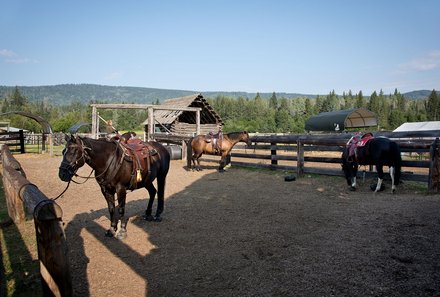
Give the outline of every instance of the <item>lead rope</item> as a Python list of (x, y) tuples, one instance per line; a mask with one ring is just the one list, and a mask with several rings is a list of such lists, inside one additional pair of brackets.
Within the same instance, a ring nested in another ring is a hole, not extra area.
[(49, 199), (54, 201), (61, 197), (67, 190), (69, 186), (71, 181), (69, 181), (66, 187), (58, 196), (54, 198), (51, 198)]

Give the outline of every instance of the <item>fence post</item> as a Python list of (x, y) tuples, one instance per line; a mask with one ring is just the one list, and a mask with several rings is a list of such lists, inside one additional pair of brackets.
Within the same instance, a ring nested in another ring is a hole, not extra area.
[(186, 146), (187, 150), (186, 151), (187, 169), (190, 170), (192, 165), (192, 163), (191, 165), (192, 161), (192, 147), (191, 145), (192, 137), (188, 142)]
[(429, 170), (428, 187), (428, 191), (431, 192), (439, 192), (440, 188), (440, 173), (439, 152), (439, 138), (436, 138), (432, 144), (431, 143), (430, 152), (430, 161)]
[(20, 146), (20, 151), (23, 155), (25, 152), (25, 146), (24, 135), (23, 130), (19, 130)]
[(300, 177), (304, 175), (304, 144), (302, 143), (300, 138), (298, 138), (297, 143), (297, 176)]
[(274, 170), (276, 169), (276, 165), (278, 165), (277, 159), (276, 158), (277, 152), (276, 148), (276, 144), (275, 142), (271, 142), (271, 169)]

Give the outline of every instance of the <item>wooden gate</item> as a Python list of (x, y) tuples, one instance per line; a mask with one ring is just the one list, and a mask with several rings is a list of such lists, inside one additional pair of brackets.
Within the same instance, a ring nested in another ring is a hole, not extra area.
[(16, 152), (25, 153), (24, 139), (24, 135), (23, 130), (19, 130), (18, 132), (0, 132), (0, 145), (6, 145), (8, 146), (10, 151), (12, 152)]

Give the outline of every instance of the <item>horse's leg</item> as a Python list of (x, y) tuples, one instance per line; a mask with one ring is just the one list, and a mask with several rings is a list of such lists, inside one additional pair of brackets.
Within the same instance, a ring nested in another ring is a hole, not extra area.
[(109, 237), (113, 237), (116, 232), (117, 228), (118, 218), (115, 214), (115, 199), (114, 194), (115, 196), (115, 190), (113, 189), (109, 189), (103, 186), (101, 186), (101, 191), (103, 194), (105, 198), (108, 205), (108, 209), (110, 217), (111, 227), (111, 228), (106, 231), (105, 236)]
[(159, 222), (162, 220), (161, 215), (164, 209), (164, 199), (165, 189), (166, 179), (166, 175), (162, 176), (158, 176), (157, 179), (157, 184), (158, 188), (157, 190), (158, 200), (158, 204), (156, 214), (154, 218), (155, 221)]
[(231, 167), (231, 153), (228, 153), (225, 158), (225, 168), (227, 168)]
[(127, 231), (126, 228), (128, 220), (125, 216), (126, 193), (126, 189), (122, 187), (117, 190), (118, 205), (117, 209), (119, 217), (119, 219), (121, 223), (119, 232), (117, 234), (117, 238), (120, 239), (125, 239), (127, 235)]
[(373, 192), (377, 193), (381, 188), (384, 176), (383, 167), (383, 165), (382, 164), (378, 164), (377, 163), (376, 168), (378, 175), (378, 180), (375, 191)]
[(357, 181), (356, 176), (355, 176), (351, 178), (352, 184), (351, 182), (351, 187), (350, 187), (353, 191), (356, 190), (357, 185)]
[(226, 154), (224, 153), (223, 153), (220, 160), (219, 165), (219, 169), (218, 167), (219, 172), (223, 172), (225, 171), (224, 168), (226, 165), (226, 158), (227, 152)]
[(391, 179), (392, 188), (391, 192), (394, 193), (395, 193), (396, 189), (395, 180), (395, 168), (394, 166), (390, 166), (389, 171), (389, 172)]
[(350, 190), (352, 191), (356, 191), (357, 185), (357, 179), (358, 167), (357, 165), (350, 168), (351, 175), (352, 175), (350, 180), (351, 180)]
[[(193, 155), (193, 159), (192, 159), (194, 163), (194, 166), (197, 171), (201, 171), (202, 169), (200, 165), (200, 158), (202, 155), (202, 153), (194, 153)], [(197, 161), (197, 166), (196, 164)]]
[(196, 162), (195, 155), (194, 153), (191, 157), (191, 163), (192, 165), (190, 169), (193, 170), (196, 168)]
[(157, 192), (155, 187), (154, 187), (153, 183), (150, 183), (145, 186), (149, 194), (149, 200), (147, 208), (145, 212), (145, 214), (144, 219), (148, 221), (153, 221), (154, 219), (154, 217), (152, 215), (152, 209), (156, 193)]

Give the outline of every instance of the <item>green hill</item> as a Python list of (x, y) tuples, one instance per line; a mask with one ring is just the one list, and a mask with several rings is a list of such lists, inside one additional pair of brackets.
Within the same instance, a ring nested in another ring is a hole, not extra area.
[[(184, 90), (177, 90), (137, 87), (115, 86), (110, 86), (90, 84), (61, 84), (63, 85), (43, 86), (18, 86), (21, 93), (31, 102), (38, 101), (46, 101), (55, 105), (66, 105), (76, 101), (85, 104), (92, 102), (113, 103), (135, 103), (150, 104), (158, 101), (162, 102), (166, 99), (190, 95), (196, 93), (200, 93), (200, 91)], [(218, 96), (225, 96), (233, 98), (243, 97), (251, 99), (255, 98), (256, 93), (238, 92), (205, 92), (201, 92), (205, 97), (214, 98)], [(426, 90), (419, 90), (402, 94), (407, 98), (415, 100), (426, 99), (432, 91)], [(276, 92), (277, 97), (293, 98), (302, 97), (315, 98), (317, 95), (305, 94)], [(0, 86), (0, 98), (4, 98), (14, 90), (15, 86)], [(267, 99), (272, 96), (272, 93), (260, 93), (261, 97)]]

